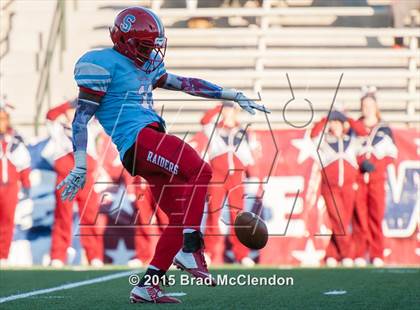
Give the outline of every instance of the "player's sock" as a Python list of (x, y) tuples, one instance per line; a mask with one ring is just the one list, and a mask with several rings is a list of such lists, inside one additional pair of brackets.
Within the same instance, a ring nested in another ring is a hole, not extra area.
[(156, 283), (157, 279), (161, 279), (165, 276), (166, 272), (167, 271), (160, 270), (153, 266), (149, 266), (142, 278), (137, 286), (141, 287), (154, 284)]
[(183, 238), (183, 246), (182, 250), (186, 253), (192, 253), (202, 248), (203, 248), (204, 244), (202, 233), (200, 231), (194, 230), (191, 232), (185, 232), (185, 230), (184, 229)]

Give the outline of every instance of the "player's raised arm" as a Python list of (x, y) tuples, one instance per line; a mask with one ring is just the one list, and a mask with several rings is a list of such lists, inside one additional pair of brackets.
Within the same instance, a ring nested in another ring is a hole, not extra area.
[(72, 125), (72, 138), (74, 154), (74, 159), (75, 163), (74, 167), (69, 174), (57, 187), (57, 189), (64, 188), (61, 197), (63, 201), (67, 199), (73, 200), (79, 190), (84, 187), (86, 181), (87, 163), (87, 152), (86, 154), (88, 133), (87, 130), (87, 125), (89, 121), (93, 116), (98, 108), (101, 100), (101, 97), (97, 95), (85, 92), (81, 90), (78, 97), (75, 115)]
[(270, 113), (270, 111), (263, 106), (256, 103), (252, 100), (246, 97), (242, 92), (232, 89), (223, 88), (210, 82), (201, 79), (195, 78), (182, 77), (169, 73), (165, 73), (155, 86), (170, 90), (177, 90), (182, 91), (194, 96), (226, 100), (230, 100), (238, 103), (240, 107), (251, 114), (255, 114), (255, 109), (266, 113)]

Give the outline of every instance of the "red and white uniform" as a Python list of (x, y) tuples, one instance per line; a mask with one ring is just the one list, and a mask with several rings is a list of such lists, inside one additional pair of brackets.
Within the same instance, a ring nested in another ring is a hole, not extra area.
[(6, 134), (0, 135), (0, 259), (7, 259), (9, 254), (10, 245), (13, 237), (15, 208), (18, 202), (18, 194), (20, 185), (26, 189), (30, 189), (30, 182), (29, 178), (31, 158), (29, 153), (22, 139), (17, 133), (10, 129)]
[[(213, 132), (218, 114), (220, 113), (222, 107), (218, 106), (208, 111), (200, 121), (204, 128), (204, 132), (209, 139), (209, 143), (207, 152), (210, 165), (213, 171), (213, 176), (208, 189), (208, 210), (205, 234), (206, 242), (206, 250), (210, 256), (212, 263), (219, 264), (223, 263), (224, 243), (224, 238), (221, 234), (219, 227), (219, 220), (224, 203), (227, 198), (230, 214), (231, 224), (235, 220), (236, 214), (243, 210), (244, 206), (244, 188), (243, 184), (244, 174), (248, 167), (254, 164), (254, 160), (252, 154), (251, 149), (248, 143), (246, 133), (238, 124), (234, 127), (227, 127), (223, 122), (219, 122)], [(248, 254), (248, 250), (237, 238), (232, 229), (228, 235), (236, 260), (240, 261)]]
[[(332, 230), (332, 236), (326, 251), (326, 258), (331, 257), (340, 260), (344, 258), (351, 258), (352, 254), (351, 241), (350, 224), (354, 207), (355, 192), (357, 188), (356, 180), (358, 172), (358, 163), (357, 158), (361, 146), (361, 142), (357, 135), (365, 135), (364, 127), (352, 119), (348, 119), (351, 129), (341, 137), (337, 137), (329, 133), (327, 128), (324, 134), (319, 150), (320, 159), (323, 169), (321, 187), (321, 193), (324, 199), (329, 216)], [(317, 145), (322, 131), (327, 121), (325, 117), (314, 126), (311, 132), (311, 137), (315, 140)]]
[[(93, 259), (103, 259), (103, 245), (101, 233), (99, 233), (97, 227), (95, 227), (99, 209), (99, 201), (97, 193), (93, 190), (94, 180), (94, 175), (96, 168), (96, 158), (94, 130), (88, 130), (91, 135), (88, 140), (87, 179), (84, 188), (76, 196), (75, 200), (78, 204), (79, 216), (79, 223), (80, 227), (78, 233), (80, 235), (81, 243), (86, 252), (87, 258), (89, 262)], [(51, 138), (42, 152), (42, 156), (51, 164), (57, 174), (56, 181), (58, 185), (68, 174), (74, 166), (73, 148), (71, 138), (71, 130), (57, 120), (60, 116), (65, 114), (72, 106), (70, 102), (66, 102), (52, 109), (47, 113), (48, 127)], [(66, 262), (67, 254), (67, 249), (71, 246), (72, 236), (73, 212), (73, 202), (67, 201), (63, 202), (60, 196), (60, 192), (55, 190), (56, 204), (52, 234), (51, 259), (56, 259)]]
[[(353, 240), (355, 247), (354, 257), (365, 258), (366, 252), (368, 251), (372, 260), (375, 258), (383, 258), (384, 238), (382, 228), (382, 223), (385, 212), (385, 194), (386, 168), (397, 156), (398, 151), (394, 142), (391, 129), (385, 123), (380, 123), (372, 128), (365, 128), (369, 133), (363, 144), (359, 161), (368, 160), (374, 165), (375, 169), (369, 173), (359, 173), (357, 181), (359, 189), (357, 194), (355, 212), (353, 222)], [(364, 126), (363, 122), (358, 122)]]

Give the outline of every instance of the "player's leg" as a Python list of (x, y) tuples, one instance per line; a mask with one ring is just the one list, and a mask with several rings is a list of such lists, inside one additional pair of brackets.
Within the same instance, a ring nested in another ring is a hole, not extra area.
[(93, 188), (94, 184), (94, 181), (91, 173), (88, 173), (86, 184), (83, 190), (79, 192), (76, 197), (79, 213), (79, 230), (80, 240), (83, 247), (85, 249), (87, 258), (90, 264), (99, 267), (103, 265), (103, 235), (97, 227), (98, 223), (97, 224), (100, 204), (98, 195)]
[(363, 180), (358, 181), (358, 188), (356, 193), (355, 204), (352, 221), (352, 231), (353, 255), (356, 266), (362, 267), (366, 265), (366, 253), (368, 248), (369, 234), (368, 219), (367, 194), (367, 187)]
[[(170, 184), (164, 183), (160, 190), (158, 185), (153, 188), (153, 192), (158, 205), (165, 212), (169, 219), (169, 223), (163, 232), (156, 247), (155, 253), (150, 265), (156, 267), (162, 271), (166, 271), (172, 262), (179, 268), (188, 272), (196, 277), (205, 279), (208, 284), (214, 285), (213, 279), (207, 269), (207, 265), (205, 261), (203, 253), (204, 243), (200, 230), (195, 228), (199, 228), (201, 222), (200, 218), (194, 219), (195, 223), (192, 225), (187, 225), (189, 213), (194, 207), (200, 204), (204, 204), (205, 195), (201, 190), (206, 187), (202, 183), (194, 185), (180, 183)], [(165, 177), (160, 174), (156, 183), (152, 178), (145, 176), (152, 184), (156, 184)], [(189, 223), (194, 223), (191, 219)]]
[(134, 204), (136, 211), (136, 217), (134, 224), (136, 227), (134, 240), (135, 244), (136, 258), (140, 260), (143, 263), (149, 263), (152, 258), (154, 249), (156, 245), (158, 236), (160, 229), (155, 225), (160, 225), (157, 218), (158, 207), (154, 200), (150, 189), (145, 180), (141, 180), (141, 182), (135, 184), (135, 192), (136, 198)]
[(7, 260), (9, 253), (11, 243), (13, 238), (14, 224), (14, 218), (16, 207), (18, 201), (17, 197), (18, 193), (18, 189), (17, 185), (8, 185), (0, 187), (0, 260)]
[[(158, 242), (154, 256), (146, 273), (139, 286), (134, 288), (131, 294), (131, 300), (135, 302), (140, 301), (163, 302), (177, 302), (150, 295), (150, 282), (147, 286), (146, 280), (154, 276), (162, 277), (173, 261), (179, 267), (184, 269), (197, 277), (212, 279), (208, 271), (203, 255), (203, 240), (199, 230), (202, 218), (208, 183), (211, 178), (211, 167), (203, 161), (194, 149), (177, 137), (160, 132), (150, 128), (143, 128), (138, 137), (138, 141), (128, 156), (132, 156), (131, 162), (124, 159), (124, 165), (129, 172), (132, 168), (136, 174), (145, 177), (151, 185), (156, 202), (165, 212), (168, 216), (169, 222)], [(154, 290), (159, 283), (151, 283)]]
[(378, 180), (369, 183), (368, 200), (368, 204), (370, 239), (370, 243), (369, 250), (371, 259), (374, 264), (379, 266), (383, 264), (384, 237), (382, 227), (382, 222), (384, 217), (385, 211), (385, 184), (384, 180)]
[(166, 272), (172, 263), (174, 257), (182, 246), (183, 240), (183, 227), (182, 225), (184, 216), (183, 211), (183, 206), (174, 202), (177, 198), (177, 189), (173, 187), (164, 185), (163, 180), (168, 177), (164, 175), (154, 175), (147, 178), (152, 185), (151, 189), (154, 197), (158, 202), (159, 208), (164, 211), (167, 216), (169, 221), (167, 225), (163, 230), (155, 249), (154, 255), (150, 263), (150, 265), (162, 271)]
[(233, 224), (235, 220), (238, 213), (244, 209), (244, 189), (241, 178), (240, 180), (236, 180), (236, 185), (230, 188), (228, 195), (228, 200), (230, 216), (230, 231), (228, 237), (232, 245), (232, 249), (236, 259), (238, 262), (246, 264), (252, 263), (252, 261), (246, 262), (245, 258), (249, 255), (249, 249), (240, 242), (235, 233)]
[[(146, 178), (152, 174), (164, 174), (167, 178), (160, 179), (166, 184), (177, 185), (176, 195), (181, 198), (174, 203), (182, 206), (185, 215), (183, 221), (183, 225), (185, 229), (199, 230), (202, 218), (207, 190), (212, 174), (210, 166), (200, 158), (199, 154), (189, 145), (175, 136), (166, 134), (150, 128), (146, 127), (139, 133), (137, 144), (133, 149), (135, 156), (134, 164), (135, 173)], [(129, 170), (132, 163), (124, 166)]]
[(227, 197), (227, 193), (225, 189), (224, 184), (211, 182), (208, 189), (208, 201), (207, 206), (208, 206), (206, 222), (205, 233), (206, 251), (210, 257), (212, 264), (223, 264), (224, 242), (224, 235), (222, 235), (219, 226), (219, 221), (224, 202)]
[[(161, 235), (157, 243), (154, 255), (149, 265), (138, 286), (134, 287), (131, 293), (130, 298), (131, 302), (146, 302), (169, 303), (175, 303), (180, 301), (170, 297), (166, 297), (160, 293), (159, 283), (159, 279), (165, 279), (165, 274), (169, 267), (172, 263), (175, 256), (183, 246), (183, 225), (184, 215), (183, 206), (174, 202), (180, 199), (179, 194), (179, 188), (170, 186), (166, 186), (167, 176), (163, 174), (154, 174), (149, 176), (145, 176), (150, 184), (152, 193), (160, 208), (164, 211), (170, 221), (163, 230)], [(149, 292), (156, 292), (155, 296)]]
[(156, 221), (156, 230), (159, 237), (162, 233), (165, 227), (168, 225), (169, 221), (168, 217), (159, 206), (155, 206), (154, 208)]
[[(51, 248), (50, 253), (52, 265), (57, 267), (66, 263), (67, 257), (67, 250), (71, 244), (72, 236), (71, 237), (72, 232), (73, 218), (73, 202), (70, 202), (67, 200), (63, 202), (61, 198), (61, 192), (57, 190), (55, 191), (56, 205), (54, 212), (54, 221), (52, 229), (51, 238)], [(57, 179), (56, 184), (59, 184), (66, 176), (57, 175)]]

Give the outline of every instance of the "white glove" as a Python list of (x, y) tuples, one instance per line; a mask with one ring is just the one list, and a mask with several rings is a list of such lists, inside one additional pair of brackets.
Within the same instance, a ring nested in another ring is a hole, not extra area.
[(256, 103), (252, 100), (247, 98), (242, 92), (239, 92), (233, 89), (222, 90), (222, 99), (226, 99), (231, 100), (238, 103), (240, 107), (249, 113), (253, 115), (255, 115), (255, 110), (257, 110), (261, 111), (265, 113), (270, 113), (270, 111), (263, 106)]
[(86, 182), (86, 174), (87, 170), (86, 159), (86, 152), (81, 151), (77, 151), (74, 153), (75, 161), (75, 167), (71, 171), (67, 177), (57, 186), (57, 190), (64, 188), (61, 194), (62, 201), (68, 200), (71, 201), (74, 199), (79, 190), (83, 188)]

